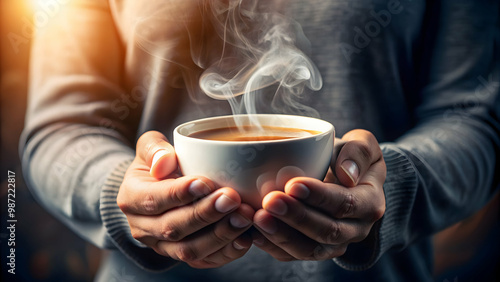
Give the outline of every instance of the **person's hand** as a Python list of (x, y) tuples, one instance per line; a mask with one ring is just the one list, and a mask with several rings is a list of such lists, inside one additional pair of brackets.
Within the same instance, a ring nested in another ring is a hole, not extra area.
[(263, 198), (263, 209), (257, 211), (254, 216), (254, 226), (258, 229), (252, 234), (255, 245), (267, 252), (277, 259), (282, 261), (297, 260), (324, 260), (340, 256), (344, 254), (349, 243), (361, 241), (367, 237), (374, 223), (383, 216), (385, 209), (385, 198), (383, 190), (383, 185), (386, 175), (386, 166), (376, 138), (370, 132), (363, 130), (354, 130), (344, 135), (342, 139), (336, 141), (335, 150), (330, 169), (323, 182), (315, 179), (304, 177), (293, 178), (286, 183), (283, 191), (272, 191)]
[(117, 198), (118, 205), (127, 217), (133, 237), (151, 248), (159, 254), (188, 263), (191, 267), (202, 268), (219, 267), (244, 255), (248, 250), (252, 243), (251, 237), (243, 233), (251, 226), (254, 211), (248, 204), (242, 204), (239, 194), (231, 188), (223, 188), (217, 189), (212, 181), (204, 177), (187, 176), (181, 177), (178, 172), (177, 161), (174, 149), (162, 134), (153, 130), (142, 135), (137, 143), (136, 156), (126, 173)]

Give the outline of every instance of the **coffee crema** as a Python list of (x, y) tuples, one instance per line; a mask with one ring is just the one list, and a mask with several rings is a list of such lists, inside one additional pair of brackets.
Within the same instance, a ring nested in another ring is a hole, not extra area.
[(262, 141), (279, 140), (303, 137), (314, 135), (321, 133), (320, 131), (292, 128), (269, 126), (263, 126), (259, 127), (255, 126), (243, 126), (241, 129), (235, 126), (233, 127), (225, 127), (200, 131), (187, 135), (190, 137), (208, 140), (227, 141)]

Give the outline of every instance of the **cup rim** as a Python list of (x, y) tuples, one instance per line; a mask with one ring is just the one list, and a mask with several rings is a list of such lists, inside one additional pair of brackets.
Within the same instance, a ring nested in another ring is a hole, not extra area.
[[(215, 116), (198, 119), (186, 122), (179, 125), (175, 127), (174, 132), (174, 143), (175, 141), (175, 137), (185, 138), (188, 140), (198, 140), (198, 142), (206, 142), (216, 144), (232, 144), (236, 145), (247, 144), (264, 144), (277, 143), (292, 142), (300, 140), (315, 138), (321, 138), (329, 134), (333, 133), (335, 128), (331, 123), (325, 120), (318, 118), (297, 115), (279, 114), (255, 114), (251, 115), (245, 114), (241, 114), (239, 115), (229, 115)], [(226, 119), (233, 118), (236, 116), (256, 116), (261, 117), (270, 116), (275, 117), (294, 118), (298, 118), (309, 119), (321, 122), (328, 126), (328, 129), (316, 134), (306, 136), (290, 138), (287, 139), (269, 140), (237, 141), (215, 140), (211, 140), (198, 138), (189, 136), (181, 133), (180, 130), (185, 127), (195, 123), (220, 120), (224, 120)]]

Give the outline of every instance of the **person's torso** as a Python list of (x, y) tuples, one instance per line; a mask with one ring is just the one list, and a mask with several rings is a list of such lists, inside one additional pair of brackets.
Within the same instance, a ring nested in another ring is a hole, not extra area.
[[(393, 140), (412, 126), (413, 108), (415, 104), (414, 53), (419, 40), (425, 8), (423, 1), (289, 1), (289, 13), (301, 26), (311, 45), (308, 53), (320, 72), (323, 80), (323, 88), (316, 92), (309, 91), (301, 102), (317, 110), (321, 118), (330, 121), (335, 127), (338, 138), (353, 128), (362, 128), (372, 131), (380, 142)], [(111, 1), (111, 9), (125, 48), (125, 61), (124, 86), (128, 93), (143, 100), (142, 116), (137, 135), (152, 129), (161, 131), (171, 140), (173, 128), (183, 122), (209, 116), (232, 114), (228, 101), (210, 99), (200, 91), (197, 82), (203, 69), (198, 67), (190, 56), (197, 45), (204, 40), (190, 38), (195, 32), (189, 31), (189, 25), (198, 26), (200, 19), (190, 20), (189, 17), (198, 16), (198, 12), (189, 8), (190, 1), (144, 1)], [(129, 261), (118, 253), (113, 254), (102, 277), (113, 278), (113, 273), (130, 272), (132, 276), (140, 275), (144, 281), (163, 279), (167, 281), (196, 281), (201, 277), (206, 281), (329, 281), (348, 278), (352, 281), (368, 279), (373, 280), (395, 281), (402, 277), (401, 268), (405, 271), (404, 276), (427, 280), (431, 272), (430, 263), (412, 265), (412, 257), (416, 255), (430, 255), (411, 247), (397, 255), (387, 253), (371, 270), (364, 272), (349, 272), (340, 268), (333, 261), (313, 262), (308, 261), (280, 262), (253, 246), (245, 256), (221, 268), (208, 270), (196, 270), (182, 264), (165, 273), (157, 274), (142, 272)], [(190, 96), (189, 91), (197, 92)]]

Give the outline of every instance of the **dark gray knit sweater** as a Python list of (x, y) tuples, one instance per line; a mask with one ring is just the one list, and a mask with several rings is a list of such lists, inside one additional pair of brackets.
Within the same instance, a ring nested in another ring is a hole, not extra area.
[[(498, 184), (500, 94), (499, 2), (492, 0), (395, 1), (333, 0), (292, 1), (285, 3), (311, 43), (309, 53), (323, 76), (324, 87), (303, 101), (318, 111), (321, 117), (335, 124), (338, 138), (351, 129), (364, 128), (374, 133), (381, 145), (388, 171), (384, 188), (387, 206), (384, 217), (376, 223), (367, 239), (350, 245), (345, 256), (333, 260), (314, 262), (305, 261), (279, 262), (257, 248), (252, 248), (244, 257), (218, 269), (196, 270), (162, 257), (131, 238), (126, 218), (116, 205), (116, 196), (125, 171), (134, 155), (135, 140), (145, 131), (156, 129), (170, 137), (173, 128), (182, 122), (202, 117), (230, 113), (228, 103), (204, 98), (195, 103), (189, 99), (185, 84), (189, 82), (174, 61), (188, 60), (180, 43), (186, 35), (175, 18), (188, 15), (180, 6), (190, 1), (135, 1), (121, 0), (97, 1), (70, 1), (45, 25), (40, 27), (33, 47), (29, 109), (22, 141), (22, 156), (24, 173), (33, 194), (45, 207), (82, 237), (100, 247), (113, 249), (100, 272), (101, 281), (199, 281), (202, 276), (204, 281), (304, 281), (375, 280), (386, 281), (431, 280), (433, 270), (431, 235), (472, 214), (488, 201)], [(165, 47), (151, 51), (147, 44), (156, 42)]]

